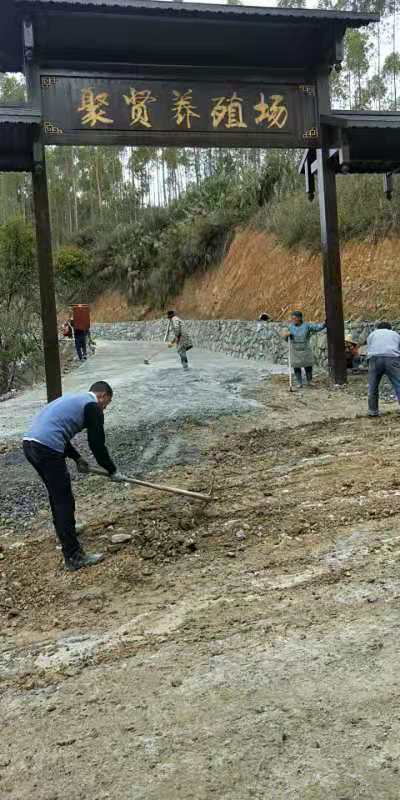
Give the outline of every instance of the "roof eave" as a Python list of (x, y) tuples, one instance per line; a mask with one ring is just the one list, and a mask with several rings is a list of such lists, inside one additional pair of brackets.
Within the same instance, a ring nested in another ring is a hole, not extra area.
[(172, 0), (14, 0), (16, 6), (31, 10), (52, 7), (52, 11), (62, 11), (74, 9), (78, 13), (99, 9), (103, 12), (109, 11), (123, 13), (130, 13), (138, 11), (151, 14), (160, 11), (165, 15), (178, 16), (223, 17), (260, 18), (304, 20), (321, 20), (345, 22), (353, 27), (360, 27), (380, 20), (380, 16), (376, 14), (318, 9), (291, 8), (254, 6), (234, 6), (217, 3), (176, 2)]
[(327, 115), (320, 115), (321, 124), (333, 127), (351, 129), (370, 129), (376, 128), (399, 129), (400, 133), (400, 112), (397, 114), (389, 112), (386, 113), (361, 111), (357, 113), (353, 112), (333, 112)]

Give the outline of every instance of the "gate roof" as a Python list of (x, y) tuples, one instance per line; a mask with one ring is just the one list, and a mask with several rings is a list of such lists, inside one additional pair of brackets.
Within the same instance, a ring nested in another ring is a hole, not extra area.
[(331, 127), (332, 142), (337, 138), (342, 150), (342, 154), (338, 167), (338, 171), (343, 170), (343, 164), (352, 173), (377, 173), (400, 172), (400, 112), (374, 112), (362, 111), (358, 112), (336, 111), (329, 115), (321, 115), (321, 122)]
[(358, 28), (378, 19), (376, 15), (334, 11), (221, 5), (153, 0), (0, 0), (0, 70), (22, 70), (21, 19), (24, 14), (36, 19), (36, 41), (42, 62), (50, 61), (67, 62), (128, 63), (190, 65), (204, 67), (252, 67), (290, 69), (312, 69), (323, 63), (333, 65), (341, 58), (337, 48), (347, 28)]
[[(337, 173), (365, 174), (394, 173), (400, 173), (400, 151), (399, 147), (400, 133), (400, 113), (363, 111), (358, 112), (344, 111), (333, 111), (328, 115), (321, 115), (321, 123), (325, 126), (326, 134), (326, 142), (329, 147), (332, 163)], [(316, 150), (311, 148), (304, 151), (298, 172), (305, 175), (307, 162), (312, 172), (317, 172)]]
[(34, 137), (38, 134), (41, 123), (41, 112), (26, 106), (7, 106), (0, 106), (0, 170), (5, 171), (28, 171), (32, 169), (33, 163), (33, 147)]

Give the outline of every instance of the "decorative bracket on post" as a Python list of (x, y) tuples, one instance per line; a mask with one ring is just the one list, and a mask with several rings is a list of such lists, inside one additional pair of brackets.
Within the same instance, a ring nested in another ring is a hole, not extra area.
[(349, 173), (350, 171), (351, 156), (349, 140), (345, 130), (338, 130), (338, 142), (339, 146), (338, 153), (340, 172), (345, 175)]
[(316, 158), (316, 151), (310, 148), (304, 152), (299, 169), (299, 174), (304, 174), (305, 182), (305, 190), (309, 200), (312, 202), (315, 196), (315, 175), (312, 169), (312, 165)]
[(22, 38), (24, 65), (24, 71), (26, 80), (28, 103), (38, 108), (41, 108), (40, 82), (39, 77), (39, 71), (37, 63), (35, 63), (35, 33), (33, 20), (29, 18), (24, 18), (22, 22)]
[(387, 173), (383, 175), (384, 188), (384, 192), (387, 200), (392, 200), (393, 192), (393, 174), (391, 173)]
[(344, 35), (336, 38), (335, 45), (335, 71), (339, 73), (342, 69), (342, 62), (344, 58)]
[[(305, 165), (305, 185), (306, 193), (310, 202), (314, 201), (315, 193), (315, 176), (311, 170), (311, 162), (312, 160), (311, 151), (309, 151), (309, 156), (306, 160)], [(315, 159), (315, 153), (314, 156)]]
[(31, 64), (33, 60), (34, 54), (34, 42), (33, 21), (30, 19), (24, 19), (22, 24), (23, 32), (23, 46), (24, 60), (26, 64)]

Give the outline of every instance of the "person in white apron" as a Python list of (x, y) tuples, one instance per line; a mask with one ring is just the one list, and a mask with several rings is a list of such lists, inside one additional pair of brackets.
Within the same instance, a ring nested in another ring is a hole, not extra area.
[(302, 389), (303, 383), (302, 371), (304, 368), (306, 380), (306, 385), (311, 387), (313, 375), (313, 355), (310, 343), (310, 338), (312, 334), (322, 331), (326, 329), (326, 323), (310, 323), (304, 322), (302, 312), (298, 311), (293, 311), (291, 317), (291, 321), (289, 325), (288, 332), (284, 334), (285, 338), (289, 341), (289, 345), (291, 352), (291, 362), (298, 387)]

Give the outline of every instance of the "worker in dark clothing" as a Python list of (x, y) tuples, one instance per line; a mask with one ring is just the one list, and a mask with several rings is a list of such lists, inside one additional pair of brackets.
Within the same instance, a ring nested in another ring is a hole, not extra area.
[(104, 422), (103, 412), (112, 400), (113, 392), (109, 384), (103, 381), (98, 381), (92, 385), (89, 392), (78, 394), (65, 395), (47, 405), (34, 419), (23, 441), (23, 450), (27, 459), (35, 469), (44, 483), (48, 492), (55, 530), (62, 547), (66, 568), (71, 571), (96, 564), (104, 558), (102, 554), (86, 554), (81, 547), (76, 534), (75, 517), (75, 504), (70, 477), (66, 463), (66, 457), (74, 460), (80, 473), (88, 473), (89, 465), (72, 445), (70, 440), (79, 432), (86, 428), (89, 446), (98, 464), (107, 471), (113, 480), (122, 480), (109, 454), (105, 443)]
[(80, 361), (87, 359), (87, 331), (79, 329), (74, 326), (74, 332), (75, 346), (78, 357)]

